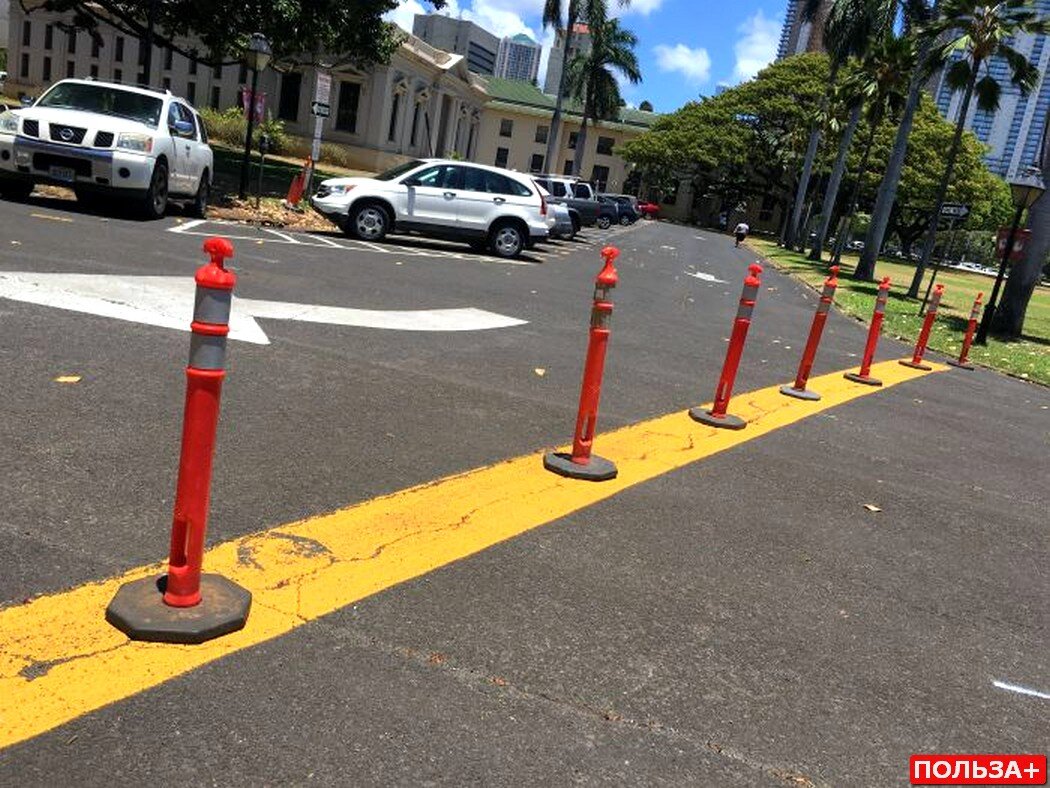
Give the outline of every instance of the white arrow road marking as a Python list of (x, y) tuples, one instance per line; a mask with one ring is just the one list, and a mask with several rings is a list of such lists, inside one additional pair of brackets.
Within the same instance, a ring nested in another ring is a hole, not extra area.
[(992, 682), (994, 687), (1024, 695), (1038, 698), (1050, 700), (1050, 693), (1047, 693), (996, 680)]
[(683, 272), (688, 276), (699, 279), (703, 281), (714, 283), (726, 283), (726, 281), (717, 278), (713, 275), (701, 272), (688, 272)]
[[(9, 272), (0, 274), (0, 298), (189, 332), (196, 284), (188, 277), (140, 276)], [(270, 341), (255, 317), (402, 331), (461, 331), (484, 330), (522, 325), (526, 321), (474, 308), (423, 310), (369, 310), (246, 299), (234, 296), (230, 321), (230, 339), (268, 345)]]

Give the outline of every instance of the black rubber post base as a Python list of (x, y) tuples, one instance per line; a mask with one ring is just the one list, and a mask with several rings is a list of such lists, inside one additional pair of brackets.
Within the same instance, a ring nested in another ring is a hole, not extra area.
[(974, 370), (976, 367), (968, 362), (961, 362), (957, 360), (948, 360), (946, 363), (951, 366), (962, 369), (969, 370)]
[(884, 384), (881, 380), (868, 376), (863, 376), (857, 373), (845, 373), (844, 377), (849, 380), (866, 385), (873, 386), (881, 386)]
[(787, 384), (780, 387), (780, 393), (787, 396), (803, 400), (813, 401), (817, 401), (821, 399), (821, 395), (813, 391), (806, 389), (797, 389), (791, 384)]
[(592, 455), (589, 462), (585, 465), (573, 462), (570, 454), (549, 452), (544, 457), (544, 466), (547, 470), (562, 476), (575, 479), (589, 481), (606, 481), (616, 478), (618, 471), (614, 463), (596, 455)]
[(166, 577), (148, 578), (127, 583), (120, 588), (107, 608), (105, 615), (106, 620), (133, 640), (185, 644), (199, 644), (239, 630), (245, 626), (251, 605), (251, 593), (220, 575), (202, 574), (201, 579), (201, 602), (194, 607), (182, 608), (167, 605), (162, 601)]
[(898, 364), (911, 368), (926, 371), (931, 371), (932, 367), (926, 364), (919, 362), (914, 362), (910, 360), (900, 360)]
[(689, 415), (693, 420), (706, 425), (722, 429), (741, 430), (747, 426), (747, 422), (737, 416), (731, 414), (727, 414), (722, 417), (717, 417), (707, 410), (702, 408), (693, 408), (689, 410)]

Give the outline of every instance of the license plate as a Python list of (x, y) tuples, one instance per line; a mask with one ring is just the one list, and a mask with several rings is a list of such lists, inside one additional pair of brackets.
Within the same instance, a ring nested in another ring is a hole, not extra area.
[(71, 168), (52, 166), (48, 172), (53, 179), (65, 182), (74, 182), (76, 177), (75, 170)]

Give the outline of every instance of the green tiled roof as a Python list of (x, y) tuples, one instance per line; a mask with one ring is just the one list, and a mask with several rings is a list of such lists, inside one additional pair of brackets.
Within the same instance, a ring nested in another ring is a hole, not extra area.
[[(494, 101), (536, 110), (553, 111), (555, 104), (555, 97), (542, 91), (535, 85), (530, 82), (486, 76), (482, 78), (487, 92)], [(625, 125), (648, 128), (659, 118), (658, 114), (625, 107), (621, 109), (618, 121)], [(567, 99), (562, 106), (566, 114), (580, 116), (583, 111), (578, 101)]]

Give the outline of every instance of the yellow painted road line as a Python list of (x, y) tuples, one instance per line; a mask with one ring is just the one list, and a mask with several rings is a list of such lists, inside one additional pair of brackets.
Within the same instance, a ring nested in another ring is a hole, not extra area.
[(34, 218), (62, 222), (71, 223), (75, 220), (71, 218), (57, 215), (49, 214), (31, 213), (29, 217)]
[[(254, 600), (246, 629), (207, 644), (188, 646), (132, 642), (103, 620), (104, 609), (121, 583), (159, 573), (161, 564), (134, 569), (126, 574), (0, 610), (0, 748), (20, 742), (233, 653), (287, 633), (309, 621), (608, 498), (628, 488), (792, 424), (820, 412), (879, 390), (844, 380), (840, 372), (814, 379), (810, 386), (824, 396), (818, 403), (783, 397), (775, 387), (736, 396), (732, 411), (751, 422), (745, 431), (720, 431), (694, 423), (683, 410), (598, 436), (598, 450), (618, 464), (619, 477), (600, 484), (565, 479), (542, 469), (541, 454), (532, 454), (423, 485), (317, 517), (277, 527), (216, 546), (207, 552), (205, 570), (222, 574), (252, 591)], [(890, 361), (876, 365), (872, 371), (888, 387), (927, 375)]]

